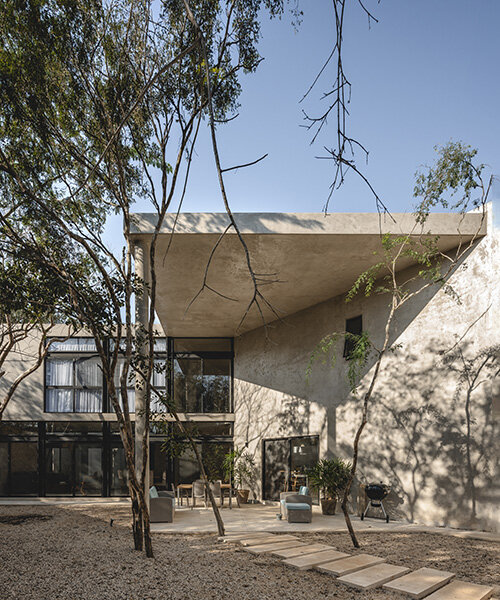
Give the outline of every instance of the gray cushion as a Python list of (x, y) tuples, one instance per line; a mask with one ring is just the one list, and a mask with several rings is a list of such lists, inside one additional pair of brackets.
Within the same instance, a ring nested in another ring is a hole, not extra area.
[(311, 510), (311, 508), (309, 504), (305, 503), (301, 503), (297, 502), (293, 503), (288, 503), (288, 501), (285, 505), (287, 510)]

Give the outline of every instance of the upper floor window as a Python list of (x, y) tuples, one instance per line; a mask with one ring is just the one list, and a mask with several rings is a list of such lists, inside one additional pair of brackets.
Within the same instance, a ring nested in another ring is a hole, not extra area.
[[(151, 405), (151, 412), (163, 412), (167, 410), (164, 400), (168, 390), (179, 412), (196, 413), (224, 413), (232, 411), (232, 342), (231, 338), (201, 339), (184, 338), (171, 340), (169, 346), (165, 338), (158, 338), (155, 343), (154, 370), (152, 376), (153, 387)], [(50, 342), (50, 352), (45, 364), (45, 412), (112, 412), (113, 408), (107, 396), (100, 358), (97, 354), (94, 339), (82, 337)], [(130, 366), (127, 379), (127, 392), (129, 412), (135, 412), (135, 372)], [(119, 401), (122, 406), (121, 379), (126, 359), (122, 354), (118, 360), (114, 376)], [(170, 379), (167, 375), (171, 364)], [(111, 350), (114, 344), (110, 341)]]
[[(360, 315), (355, 317), (347, 319), (345, 331), (355, 336), (360, 336), (362, 333), (362, 315)], [(349, 360), (354, 349), (357, 340), (352, 337), (346, 337), (344, 345), (343, 357)]]
[(172, 362), (171, 391), (176, 408), (178, 412), (193, 413), (224, 413), (232, 411), (232, 340), (228, 338), (201, 339), (191, 338), (173, 339)]
[(103, 390), (103, 380), (101, 364), (98, 357), (89, 355), (89, 356), (56, 357), (50, 356), (46, 362), (45, 378), (46, 390), (46, 412), (102, 412)]

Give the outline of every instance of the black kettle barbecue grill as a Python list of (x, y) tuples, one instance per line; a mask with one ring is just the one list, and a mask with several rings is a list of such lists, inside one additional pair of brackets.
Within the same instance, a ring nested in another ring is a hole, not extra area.
[(366, 516), (368, 511), (371, 507), (376, 508), (381, 508), (384, 516), (387, 523), (389, 523), (389, 516), (386, 512), (383, 504), (383, 500), (387, 497), (390, 491), (390, 487), (382, 483), (371, 483), (365, 486), (365, 491), (367, 496), (370, 501), (367, 505), (365, 511), (361, 516), (361, 520), (364, 520), (365, 516)]

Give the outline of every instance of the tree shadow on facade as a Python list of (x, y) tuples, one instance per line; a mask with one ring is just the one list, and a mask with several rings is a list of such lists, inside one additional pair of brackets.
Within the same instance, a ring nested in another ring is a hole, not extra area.
[[(498, 504), (498, 436), (493, 417), (493, 398), (499, 394), (500, 345), (475, 351), (466, 343), (458, 345), (452, 353), (444, 354), (438, 350), (438, 343), (430, 341), (425, 352), (431, 358), (425, 367), (409, 352), (400, 351), (388, 360), (372, 401), (368, 424), (362, 439), (360, 477), (369, 480), (382, 480), (392, 485), (393, 492), (389, 505), (395, 516), (453, 526), (478, 529), (495, 527), (495, 508)], [(351, 398), (338, 408), (338, 418), (347, 422), (352, 421), (359, 412), (359, 400)], [(348, 433), (339, 445), (341, 452), (349, 453), (351, 440)], [(401, 364), (408, 366), (401, 370)]]

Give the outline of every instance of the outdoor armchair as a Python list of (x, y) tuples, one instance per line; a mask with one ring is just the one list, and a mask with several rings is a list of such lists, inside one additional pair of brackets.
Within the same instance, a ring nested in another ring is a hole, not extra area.
[(282, 515), (286, 518), (289, 523), (298, 523), (302, 522), (309, 523), (312, 521), (312, 499), (311, 495), (292, 493), (294, 492), (282, 492), (280, 495), (280, 510)]
[(168, 491), (157, 491), (155, 486), (151, 487), (149, 492), (150, 500), (150, 521), (153, 523), (162, 523), (160, 522), (172, 523), (174, 518), (175, 510), (175, 496), (174, 492)]

